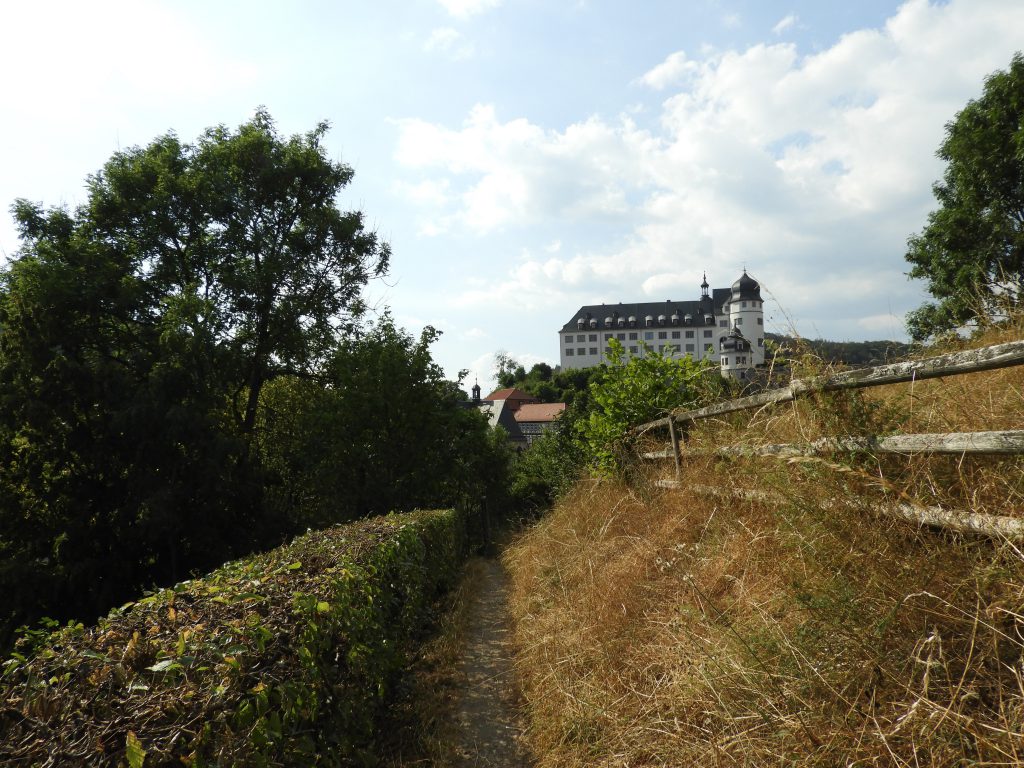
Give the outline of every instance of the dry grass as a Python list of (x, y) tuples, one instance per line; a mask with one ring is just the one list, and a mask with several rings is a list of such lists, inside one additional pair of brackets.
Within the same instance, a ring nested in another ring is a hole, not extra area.
[[(516, 619), (519, 660), (535, 749), (541, 766), (750, 765), (951, 766), (1024, 764), (1024, 552), (1016, 545), (922, 530), (871, 511), (872, 503), (887, 497), (1024, 517), (1021, 459), (872, 457), (865, 455), (792, 462), (775, 459), (690, 459), (683, 468), (684, 488), (700, 485), (768, 491), (782, 503), (761, 502), (591, 481), (583, 483), (505, 555), (513, 580), (510, 606)], [(819, 398), (702, 425), (689, 437), (692, 446), (797, 442), (832, 435), (1020, 428), (1024, 410), (1024, 370), (1010, 369)], [(976, 345), (1024, 337), (1020, 325), (991, 333)], [(836, 498), (863, 502), (857, 509), (840, 512), (827, 503)]]

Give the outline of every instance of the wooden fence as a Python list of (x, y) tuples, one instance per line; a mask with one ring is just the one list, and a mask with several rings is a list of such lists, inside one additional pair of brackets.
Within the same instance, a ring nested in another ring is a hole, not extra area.
[[(642, 453), (645, 459), (673, 459), (678, 477), (684, 457), (703, 455), (792, 458), (838, 453), (868, 452), (874, 454), (896, 453), (901, 454), (1024, 455), (1024, 430), (987, 431), (983, 432), (910, 434), (890, 436), (829, 437), (806, 443), (757, 446), (734, 445), (703, 449), (684, 449), (680, 429), (702, 419), (793, 401), (809, 394), (871, 387), (1024, 365), (1024, 340), (920, 360), (879, 366), (805, 380), (795, 379), (787, 386), (693, 410), (678, 409), (665, 417), (639, 426), (635, 431), (639, 436), (657, 429), (669, 429), (670, 445), (665, 450)], [(898, 502), (878, 507), (879, 511), (924, 525), (1000, 538), (1024, 539), (1024, 519)], [(701, 486), (691, 488), (696, 492), (716, 495), (727, 492)], [(836, 499), (830, 506), (837, 508), (856, 506)], [(761, 497), (764, 493), (736, 491), (736, 495)], [(678, 480), (658, 483), (666, 487), (678, 486)], [(782, 497), (771, 497), (773, 503), (784, 501)]]

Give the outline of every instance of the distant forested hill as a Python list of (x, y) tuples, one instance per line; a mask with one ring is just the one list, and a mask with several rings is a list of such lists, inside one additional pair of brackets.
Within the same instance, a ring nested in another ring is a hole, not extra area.
[(807, 351), (828, 363), (841, 363), (851, 366), (863, 366), (900, 360), (909, 355), (912, 349), (912, 344), (886, 340), (857, 342), (840, 342), (821, 339), (799, 339), (789, 336), (770, 333), (766, 333), (765, 337), (776, 345), (785, 348), (789, 353)]

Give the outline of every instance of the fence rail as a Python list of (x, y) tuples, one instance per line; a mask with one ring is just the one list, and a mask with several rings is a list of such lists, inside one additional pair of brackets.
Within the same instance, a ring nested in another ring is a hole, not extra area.
[[(885, 436), (822, 438), (808, 443), (728, 446), (708, 449), (680, 449), (680, 456), (718, 455), (725, 456), (769, 456), (786, 457), (809, 456), (831, 453), (856, 452), (903, 454), (919, 453), (969, 455), (1005, 455), (1024, 454), (1024, 430), (1007, 430), (960, 433), (928, 433)], [(648, 459), (672, 458), (675, 452), (671, 447), (660, 451), (646, 452), (641, 455)]]
[[(674, 459), (678, 478), (684, 456), (716, 455), (720, 456), (794, 458), (836, 453), (995, 455), (1024, 455), (1024, 430), (910, 434), (886, 436), (826, 437), (812, 442), (756, 446), (736, 445), (690, 449), (683, 448), (678, 425), (685, 425), (706, 418), (789, 402), (808, 394), (878, 386), (1024, 365), (1024, 340), (919, 360), (848, 371), (825, 377), (792, 381), (789, 386), (693, 410), (676, 410), (665, 417), (639, 426), (634, 431), (638, 436), (658, 428), (668, 428), (671, 442), (667, 449), (641, 453), (647, 459)], [(909, 503), (887, 501), (873, 506), (876, 511), (923, 525), (998, 538), (1024, 539), (1024, 519)], [(765, 494), (754, 491), (721, 491), (693, 485), (694, 492), (717, 495), (725, 494), (766, 501)], [(828, 506), (838, 509), (851, 509), (865, 506), (861, 501), (833, 500)], [(678, 481), (666, 480), (658, 483), (664, 487), (678, 487)], [(771, 496), (772, 503), (784, 501), (782, 497)]]
[(670, 421), (679, 424), (696, 421), (701, 419), (795, 400), (799, 397), (815, 393), (886, 385), (1010, 367), (1024, 364), (1024, 339), (974, 350), (952, 353), (916, 361), (911, 361), (843, 372), (829, 376), (805, 380), (795, 379), (788, 386), (694, 410), (677, 410), (663, 418), (643, 424), (635, 429), (640, 435), (656, 427), (667, 427)]

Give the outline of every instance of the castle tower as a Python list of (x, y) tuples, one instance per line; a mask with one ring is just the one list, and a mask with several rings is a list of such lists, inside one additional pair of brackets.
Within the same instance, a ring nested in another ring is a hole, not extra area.
[(738, 327), (734, 327), (727, 335), (720, 338), (719, 343), (719, 352), (721, 373), (723, 377), (730, 377), (742, 381), (749, 379), (754, 365), (754, 360), (751, 343), (743, 336)]
[[(737, 330), (750, 349), (746, 356), (751, 366), (762, 365), (765, 359), (764, 351), (763, 302), (761, 297), (759, 283), (748, 275), (745, 268), (742, 275), (732, 286), (730, 297), (727, 304), (730, 330)], [(729, 335), (720, 340), (720, 351), (728, 338), (732, 337), (731, 331)]]
[(481, 388), (476, 380), (471, 390), (472, 394), (472, 402), (475, 404), (479, 404), (481, 401)]

